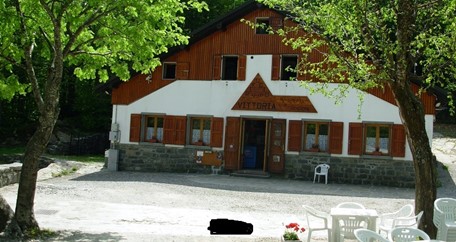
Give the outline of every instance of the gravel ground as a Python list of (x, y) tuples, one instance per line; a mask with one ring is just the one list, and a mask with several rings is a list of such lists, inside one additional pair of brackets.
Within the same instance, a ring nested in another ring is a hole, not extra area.
[[(68, 161), (55, 163), (40, 171), (35, 200), (35, 215), (42, 228), (60, 231), (59, 236), (48, 241), (278, 241), (283, 231), (283, 223), (296, 222), (305, 224), (301, 205), (306, 204), (327, 212), (340, 202), (353, 201), (361, 203), (368, 208), (376, 209), (378, 213), (391, 212), (406, 204), (414, 202), (414, 190), (405, 188), (378, 187), (340, 184), (313, 184), (312, 182), (281, 179), (264, 179), (233, 177), (221, 175), (119, 172), (111, 172), (103, 169), (101, 164), (84, 164)], [(433, 141), (433, 149), (438, 159), (447, 169), (439, 168), (439, 178), (443, 185), (438, 190), (438, 197), (456, 197), (456, 140), (437, 136)], [(223, 236), (210, 235), (207, 229), (210, 219), (225, 218), (252, 223), (255, 229), (251, 235)], [(14, 207), (18, 185), (11, 185), (0, 189), (3, 196)], [(52, 174), (58, 174), (64, 169), (71, 169), (77, 167), (76, 173), (53, 179)], [(313, 233), (313, 241), (327, 241), (326, 233)]]

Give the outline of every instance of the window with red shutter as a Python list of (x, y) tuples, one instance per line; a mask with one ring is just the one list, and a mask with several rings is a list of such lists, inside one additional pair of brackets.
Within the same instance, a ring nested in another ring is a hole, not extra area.
[(142, 125), (143, 135), (141, 141), (149, 142), (154, 143), (161, 143), (163, 140), (163, 128), (164, 118), (162, 115), (148, 114), (144, 114), (143, 118), (144, 122)]
[(364, 131), (364, 154), (370, 155), (374, 155), (387, 156), (391, 155), (391, 124), (379, 123), (365, 123), (363, 133)]

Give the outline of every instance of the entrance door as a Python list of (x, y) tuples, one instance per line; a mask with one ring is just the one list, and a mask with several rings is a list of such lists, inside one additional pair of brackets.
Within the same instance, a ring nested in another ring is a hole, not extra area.
[(268, 164), (269, 172), (276, 173), (281, 173), (284, 171), (285, 149), (285, 138), (286, 124), (286, 120), (282, 119), (273, 119), (271, 123), (270, 136), (270, 148)]
[(242, 144), (242, 162), (241, 169), (247, 169), (264, 170), (264, 162), (265, 164), (267, 141), (266, 143), (267, 120), (263, 119), (243, 119), (242, 126), (243, 133)]

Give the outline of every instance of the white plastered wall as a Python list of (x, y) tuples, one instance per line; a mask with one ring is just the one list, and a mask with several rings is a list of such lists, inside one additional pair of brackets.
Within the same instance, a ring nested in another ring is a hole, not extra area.
[[(246, 81), (176, 81), (128, 105), (113, 105), (113, 122), (117, 122), (121, 131), (120, 143), (129, 143), (130, 115), (134, 113), (162, 113), (170, 115), (207, 115), (216, 117), (239, 116), (249, 116), (270, 117), (291, 120), (309, 119), (314, 120), (331, 120), (344, 123), (343, 156), (347, 156), (348, 144), (348, 126), (350, 122), (372, 122), (401, 123), (398, 107), (365, 92), (364, 100), (360, 109), (359, 90), (351, 89), (346, 97), (341, 100), (341, 104), (335, 105), (335, 99), (326, 97), (321, 94), (311, 94), (297, 82), (287, 81), (271, 81), (272, 55), (247, 55)], [(298, 113), (232, 110), (233, 106), (257, 74), (261, 76), (273, 95), (308, 96), (318, 113)], [(425, 115), (427, 134), (432, 137), (434, 116), (430, 115)], [(402, 159), (411, 160), (411, 154), (407, 143), (406, 156)], [(337, 88), (337, 84), (329, 84), (329, 88)]]

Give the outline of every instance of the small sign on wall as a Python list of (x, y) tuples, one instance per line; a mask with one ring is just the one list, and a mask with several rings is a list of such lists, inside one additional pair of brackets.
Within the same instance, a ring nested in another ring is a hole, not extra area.
[(196, 151), (195, 158), (196, 163), (206, 165), (216, 166), (220, 166), (222, 163), (222, 155), (220, 152), (206, 151)]
[(202, 160), (204, 152), (202, 151), (196, 151), (196, 158), (195, 156), (196, 163), (200, 164), (201, 162), (202, 164)]

